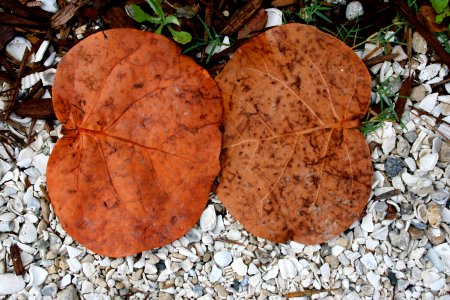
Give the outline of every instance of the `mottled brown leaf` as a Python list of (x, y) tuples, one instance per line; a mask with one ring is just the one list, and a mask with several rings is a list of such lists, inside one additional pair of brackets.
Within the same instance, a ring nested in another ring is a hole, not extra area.
[(98, 253), (110, 256), (124, 256), (169, 243), (186, 233), (197, 221), (205, 206), (212, 183), (219, 170), (221, 107), (220, 92), (212, 78), (191, 59), (181, 54), (180, 50), (174, 43), (163, 36), (131, 29), (114, 29), (91, 35), (71, 49), (63, 58), (57, 70), (53, 90), (53, 102), (56, 115), (68, 133), (56, 145), (51, 155), (47, 169), (47, 180), (50, 197), (56, 213), (63, 227), (70, 235), (88, 248)]
[(272, 29), (252, 39), (235, 53), (223, 71), (216, 79), (222, 91), (224, 107), (224, 127), (222, 167), (222, 178), (217, 193), (227, 209), (247, 230), (256, 235), (277, 242), (284, 242), (291, 239), (306, 244), (316, 244), (327, 240), (342, 232), (358, 219), (368, 199), (371, 189), (372, 166), (368, 146), (358, 128), (360, 118), (364, 116), (369, 104), (371, 88), (370, 75), (359, 57), (341, 41), (310, 26), (297, 24), (289, 24)]

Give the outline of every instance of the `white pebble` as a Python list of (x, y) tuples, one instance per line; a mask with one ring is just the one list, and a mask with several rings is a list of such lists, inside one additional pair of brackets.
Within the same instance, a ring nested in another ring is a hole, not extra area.
[(35, 57), (34, 62), (40, 62), (43, 58), (44, 55), (49, 46), (49, 42), (48, 40), (44, 40), (41, 44), (39, 48), (36, 53)]
[(419, 160), (419, 167), (421, 171), (429, 171), (433, 170), (436, 165), (439, 158), (439, 155), (436, 153), (431, 153), (426, 155)]
[(242, 259), (243, 258), (236, 258), (231, 265), (232, 268), (235, 273), (241, 276), (245, 276), (247, 273), (247, 269), (248, 269), (247, 265), (245, 265)]
[(282, 25), (283, 13), (283, 12), (276, 8), (269, 8), (264, 10), (267, 12), (267, 21), (265, 27), (265, 28)]
[(66, 249), (68, 253), (70, 259), (71, 258), (75, 258), (81, 254), (83, 253), (83, 251), (77, 248), (71, 246), (67, 246)]
[(5, 273), (7, 274), (0, 274), (0, 294), (4, 294), (8, 295), (11, 294), (15, 294), (21, 291), (25, 287), (25, 283), (22, 277), (23, 276), (16, 276), (15, 274), (9, 273)]
[(372, 216), (373, 215), (369, 214), (365, 216), (364, 216), (361, 223), (361, 228), (367, 232), (373, 232), (374, 228), (374, 225), (372, 220)]
[(25, 51), (25, 49), (31, 50), (32, 46), (30, 42), (26, 38), (22, 37), (16, 37), (6, 45), (6, 52), (16, 60), (18, 61), (22, 61)]
[(366, 275), (369, 282), (375, 289), (375, 290), (379, 290), (381, 289), (380, 280), (380, 275), (375, 273), (376, 272), (371, 271), (366, 274), (368, 275)]
[(96, 273), (96, 269), (94, 265), (93, 264), (88, 262), (84, 262), (83, 264), (82, 262), (82, 269), (85, 276), (89, 278), (95, 274)]
[(79, 260), (78, 260), (74, 258), (69, 258), (68, 260), (67, 258), (67, 263), (69, 266), (70, 271), (74, 273), (78, 273), (82, 269), (82, 265)]
[(402, 47), (403, 46), (398, 45), (394, 47), (391, 52), (393, 54), (398, 54), (397, 57), (394, 58), (394, 61), (399, 62), (408, 58), (407, 54), (404, 51)]
[(215, 228), (217, 219), (216, 213), (214, 207), (214, 205), (207, 205), (209, 206), (205, 209), (200, 218), (200, 226), (202, 231), (205, 232), (212, 230)]
[(37, 239), (37, 230), (35, 226), (31, 223), (24, 223), (21, 228), (19, 234), (19, 240), (23, 243), (32, 243), (36, 241)]
[(324, 263), (320, 268), (320, 272), (322, 276), (322, 280), (325, 282), (329, 282), (330, 276), (330, 267), (328, 263)]
[(227, 234), (227, 239), (234, 241), (237, 241), (241, 239), (241, 232), (237, 230), (230, 230)]
[(368, 270), (375, 270), (377, 267), (377, 263), (375, 257), (372, 253), (368, 253), (364, 255), (363, 255), (360, 260), (363, 264)]
[(423, 54), (425, 54), (427, 51), (427, 42), (417, 31), (413, 33), (412, 46), (413, 50), (418, 53)]
[(346, 18), (349, 20), (353, 20), (363, 15), (364, 14), (364, 10), (362, 5), (361, 2), (357, 1), (353, 1), (349, 3), (346, 8)]
[(225, 251), (221, 251), (214, 254), (214, 260), (218, 266), (223, 267), (225, 267), (229, 265), (232, 261), (232, 256), (230, 252)]
[(213, 265), (210, 274), (208, 276), (209, 281), (212, 283), (217, 282), (222, 276), (222, 271), (215, 265)]
[(39, 7), (43, 10), (52, 13), (56, 13), (58, 10), (58, 6), (56, 0), (41, 0), (39, 1), (43, 4)]
[(438, 93), (434, 93), (429, 95), (428, 95), (423, 99), (419, 102), (418, 107), (430, 113), (431, 113), (435, 106), (436, 106), (438, 95)]
[(278, 265), (281, 277), (285, 280), (289, 278), (294, 278), (297, 274), (297, 270), (293, 263), (290, 260), (286, 259), (281, 259), (278, 261)]
[(441, 68), (441, 64), (435, 63), (427, 66), (422, 70), (420, 71), (419, 78), (420, 81), (423, 82), (427, 81), (437, 76), (438, 75)]

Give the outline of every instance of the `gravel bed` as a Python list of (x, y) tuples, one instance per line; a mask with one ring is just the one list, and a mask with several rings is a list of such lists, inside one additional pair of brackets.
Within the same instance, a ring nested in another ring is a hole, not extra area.
[[(450, 163), (450, 83), (446, 83), (441, 89), (432, 89), (431, 85), (441, 82), (449, 71), (445, 65), (435, 63), (425, 41), (417, 32), (413, 34), (413, 59), (409, 67), (405, 46), (396, 46), (393, 51), (398, 57), (370, 67), (374, 82), (373, 102), (380, 101), (380, 81), (392, 93), (398, 92), (404, 79), (412, 72), (418, 75), (400, 125), (388, 122), (366, 138), (371, 145), (374, 168), (373, 191), (364, 216), (341, 235), (321, 245), (304, 245), (294, 242), (279, 244), (252, 236), (229, 214), (215, 195), (211, 195), (209, 203), (197, 225), (181, 238), (164, 247), (143, 252), (137, 255), (114, 259), (92, 253), (67, 235), (56, 218), (45, 192), (45, 174), (47, 161), (56, 141), (61, 135), (61, 126), (56, 121), (53, 128), (49, 128), (39, 119), (32, 128), (33, 138), (26, 147), (10, 144), (0, 148), (0, 299), (251, 299), (283, 299), (287, 292), (308, 291), (310, 299), (391, 299), (395, 291), (395, 299), (449, 299), (450, 245), (450, 212), (449, 207)], [(8, 130), (26, 141), (31, 119), (22, 119), (12, 114), (15, 126), (0, 121), (0, 130)], [(15, 276), (12, 259), (13, 244), (19, 245), (24, 269), (23, 275)], [(377, 45), (367, 43), (361, 57), (380, 55), (382, 50), (373, 51)], [(28, 80), (43, 80), (46, 84), (51, 85), (53, 70)], [(45, 49), (43, 59), (55, 59), (50, 50)], [(34, 83), (22, 82), (24, 89)]]

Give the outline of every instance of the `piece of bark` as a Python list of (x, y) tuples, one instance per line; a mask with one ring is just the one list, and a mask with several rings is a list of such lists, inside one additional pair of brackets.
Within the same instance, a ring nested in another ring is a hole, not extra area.
[(394, 190), (386, 192), (375, 197), (374, 198), (375, 201), (377, 201), (390, 198), (398, 195), (402, 192), (401, 191), (397, 189), (394, 189)]
[(71, 19), (78, 10), (80, 8), (88, 2), (88, 0), (81, 0), (77, 1), (74, 1), (70, 3), (62, 9), (57, 12), (51, 19), (51, 27), (54, 28), (64, 25)]
[(273, 0), (271, 4), (274, 7), (279, 7), (291, 5), (297, 3), (297, 0)]
[(8, 26), (0, 26), (0, 50), (2, 50), (5, 46), (14, 36), (14, 32), (12, 28)]
[(24, 273), (24, 269), (21, 257), (21, 253), (20, 248), (16, 245), (18, 244), (13, 244), (10, 249), (10, 254), (14, 269), (14, 271), (16, 275), (20, 275)]
[(409, 76), (403, 83), (399, 92), (399, 94), (397, 100), (395, 104), (395, 108), (396, 114), (399, 120), (400, 120), (404, 112), (405, 107), (407, 99), (411, 93), (413, 77)]
[(55, 115), (52, 104), (52, 99), (38, 99), (34, 98), (26, 101), (22, 103), (19, 103), (15, 106), (14, 111), (16, 114), (22, 117), (27, 117), (41, 119), (55, 119)]
[(260, 8), (254, 15), (250, 20), (238, 33), (238, 39), (242, 39), (248, 37), (253, 33), (260, 31), (264, 29), (268, 18), (267, 13), (264, 8)]
[(25, 18), (9, 14), (2, 12), (0, 12), (0, 24), (11, 25), (9, 26), (28, 27), (26, 26), (42, 27), (43, 24), (41, 22), (35, 21)]
[(366, 65), (367, 66), (372, 66), (385, 61), (389, 61), (397, 57), (399, 53), (396, 53), (392, 54), (382, 55), (371, 58), (364, 60), (364, 62)]
[(227, 35), (232, 34), (241, 28), (253, 15), (260, 7), (262, 3), (262, 0), (251, 0), (234, 14), (232, 18), (230, 20), (227, 26), (226, 26), (222, 29), (220, 33), (224, 35)]
[(4, 11), (12, 13), (15, 16), (35, 21), (40, 20), (40, 21), (47, 20), (51, 17), (52, 14), (41, 9), (36, 7), (28, 7), (22, 4), (15, 0), (0, 0), (0, 8), (4, 8)]
[(26, 48), (24, 53), (20, 67), (18, 73), (17, 79), (14, 87), (12, 91), (11, 97), (9, 105), (10, 105), (6, 111), (4, 120), (5, 119), (6, 121), (9, 117), (15, 104), (18, 94), (21, 83), (21, 80), (24, 74), (25, 68), (29, 59), (31, 52)]

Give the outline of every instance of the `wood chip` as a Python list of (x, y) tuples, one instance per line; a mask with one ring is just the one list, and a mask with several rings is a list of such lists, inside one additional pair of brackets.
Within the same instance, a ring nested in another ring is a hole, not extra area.
[(262, 0), (251, 0), (233, 15), (233, 16), (230, 20), (228, 25), (224, 27), (220, 33), (226, 35), (232, 34), (241, 28), (253, 15), (260, 7), (262, 3)]
[(279, 7), (291, 5), (297, 3), (297, 0), (276, 0), (272, 1), (271, 5), (274, 7)]
[(14, 269), (14, 271), (16, 275), (20, 275), (24, 273), (24, 269), (20, 253), (21, 253), (21, 251), (17, 244), (13, 244), (10, 249), (10, 254)]
[(54, 28), (64, 25), (71, 19), (78, 10), (78, 9), (84, 5), (89, 1), (87, 0), (78, 0), (80, 1), (75, 1), (70, 3), (62, 9), (57, 12), (51, 19), (51, 27)]

